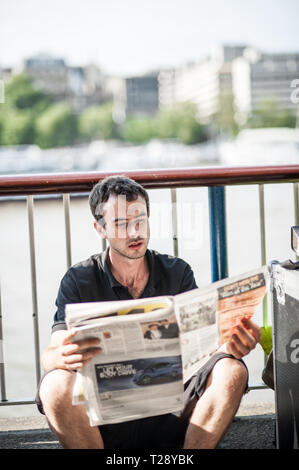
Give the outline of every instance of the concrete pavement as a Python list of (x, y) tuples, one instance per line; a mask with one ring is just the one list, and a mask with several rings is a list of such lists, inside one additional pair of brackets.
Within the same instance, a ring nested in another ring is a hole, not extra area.
[[(275, 415), (273, 405), (265, 404), (258, 405), (241, 405), (239, 410), (233, 422), (218, 447), (221, 449), (275, 449)], [(0, 418), (0, 449), (62, 449), (56, 438), (49, 429), (45, 417), (41, 416), (37, 417), (7, 418)]]

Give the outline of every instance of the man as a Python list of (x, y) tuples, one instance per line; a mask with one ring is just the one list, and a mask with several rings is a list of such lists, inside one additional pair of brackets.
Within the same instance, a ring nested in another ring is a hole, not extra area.
[(40, 411), (46, 414), (49, 425), (64, 448), (150, 449), (155, 448), (215, 448), (231, 422), (238, 408), (248, 380), (247, 368), (241, 359), (255, 347), (260, 337), (260, 328), (251, 321), (245, 321), (237, 327), (230, 341), (219, 348), (196, 374), (185, 385), (185, 406), (180, 416), (169, 414), (117, 424), (91, 427), (84, 405), (72, 406), (72, 389), (76, 370), (87, 364), (100, 350), (92, 347), (101, 347), (95, 339), (72, 343), (75, 333), (66, 330), (64, 308), (66, 303), (96, 301), (117, 300), (165, 295), (173, 295), (197, 288), (191, 267), (182, 259), (160, 254), (147, 248), (149, 240), (149, 219), (150, 211), (148, 194), (141, 185), (123, 176), (108, 177), (95, 186), (90, 195), (90, 208), (95, 219), (94, 226), (99, 235), (109, 241), (109, 247), (106, 251), (70, 268), (62, 280), (56, 302), (57, 308), (49, 347), (42, 354), (42, 364), (46, 373), (41, 381), (37, 401)]
[(159, 324), (157, 323), (153, 323), (148, 326), (148, 330), (145, 332), (144, 337), (144, 338), (149, 339), (159, 339), (162, 337), (162, 333), (159, 330)]
[(159, 331), (161, 332), (162, 338), (174, 338), (178, 336), (179, 334), (178, 326), (176, 322), (169, 322), (168, 319), (165, 319), (160, 321)]

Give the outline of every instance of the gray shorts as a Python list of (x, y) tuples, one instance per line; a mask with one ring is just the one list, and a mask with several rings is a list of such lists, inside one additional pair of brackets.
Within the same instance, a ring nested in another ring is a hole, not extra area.
[[(184, 386), (184, 408), (180, 414), (167, 414), (114, 424), (109, 424), (98, 426), (106, 449), (114, 450), (145, 449), (181, 449), (183, 446), (186, 432), (192, 412), (198, 400), (204, 392), (208, 378), (213, 368), (218, 361), (223, 358), (234, 358), (233, 356), (225, 353), (220, 352), (214, 354), (198, 371), (198, 372), (189, 379)], [(38, 390), (36, 398), (36, 403), (40, 412), (44, 414)], [(249, 372), (244, 362), (240, 360), (244, 365), (247, 371), (247, 377)], [(245, 393), (248, 387), (248, 381), (244, 392)]]

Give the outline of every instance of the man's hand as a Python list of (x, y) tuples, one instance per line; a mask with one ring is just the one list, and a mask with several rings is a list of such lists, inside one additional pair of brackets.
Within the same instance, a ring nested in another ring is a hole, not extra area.
[(93, 357), (101, 352), (101, 348), (99, 346), (100, 341), (96, 338), (92, 338), (76, 342), (72, 341), (77, 332), (73, 330), (64, 330), (53, 333), (50, 345), (44, 353), (42, 357), (42, 363), (45, 370), (57, 368), (69, 370), (75, 370), (83, 367), (90, 362)]
[(229, 341), (222, 345), (220, 349), (228, 353), (228, 354), (232, 354), (235, 358), (240, 359), (246, 355), (255, 348), (260, 339), (261, 335), (261, 331), (260, 327), (249, 319), (243, 318), (232, 330), (232, 335)]

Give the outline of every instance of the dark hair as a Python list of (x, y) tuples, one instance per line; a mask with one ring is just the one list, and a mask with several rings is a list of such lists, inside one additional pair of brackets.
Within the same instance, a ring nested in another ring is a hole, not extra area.
[(147, 213), (149, 216), (149, 197), (147, 192), (140, 184), (124, 175), (119, 175), (115, 176), (109, 176), (98, 182), (93, 188), (89, 197), (89, 203), (91, 211), (94, 217), (99, 223), (103, 223), (103, 204), (108, 201), (111, 194), (116, 195), (124, 195), (129, 202), (136, 200), (140, 196), (144, 198), (147, 208)]

